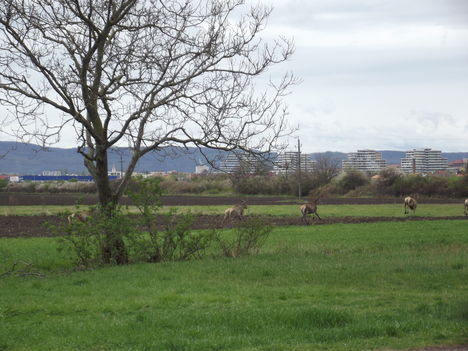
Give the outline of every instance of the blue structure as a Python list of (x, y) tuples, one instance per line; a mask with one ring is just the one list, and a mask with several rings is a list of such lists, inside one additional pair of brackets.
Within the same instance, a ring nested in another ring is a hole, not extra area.
[[(83, 181), (91, 182), (95, 180), (90, 176), (73, 176), (69, 175), (61, 176), (54, 176), (32, 175), (22, 175), (24, 176), (19, 176), (19, 181), (68, 181), (72, 180)], [(109, 180), (112, 180), (117, 179), (117, 176), (108, 176)]]

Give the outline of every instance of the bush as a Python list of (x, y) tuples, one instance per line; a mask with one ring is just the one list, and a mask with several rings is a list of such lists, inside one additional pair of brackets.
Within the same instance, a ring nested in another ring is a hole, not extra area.
[(443, 196), (448, 195), (449, 191), (448, 190), (448, 179), (444, 177), (430, 176), (426, 176), (424, 186), (420, 193), (425, 194), (423, 195), (431, 197), (436, 196)]
[[(106, 247), (106, 233), (112, 232), (117, 240), (125, 240), (129, 238), (133, 230), (132, 224), (128, 217), (124, 214), (120, 206), (112, 214), (112, 216), (107, 216), (98, 208), (93, 209), (93, 215), (89, 216), (83, 221), (77, 219), (71, 220), (69, 224), (62, 226), (57, 226), (53, 228), (58, 236), (62, 245), (59, 250), (68, 250), (79, 267), (93, 267), (103, 265), (105, 256), (103, 252)], [(61, 215), (65, 218), (63, 219), (68, 219), (70, 213), (65, 213)]]
[(384, 195), (395, 195), (395, 184), (401, 179), (402, 175), (399, 171), (393, 168), (387, 168), (379, 171), (379, 177), (376, 183), (376, 187), (377, 193)]
[(343, 193), (347, 193), (350, 191), (362, 186), (366, 185), (370, 183), (368, 176), (362, 172), (357, 170), (352, 169), (345, 172), (343, 176), (338, 180), (337, 184), (341, 188)]
[(171, 194), (209, 194), (232, 193), (232, 188), (228, 176), (223, 174), (207, 174), (205, 175), (196, 175), (189, 179), (179, 179), (175, 176), (168, 176), (161, 179), (160, 186), (164, 193)]
[(9, 182), (6, 188), (6, 191), (13, 192), (34, 192), (35, 190), (35, 183), (31, 182), (27, 181), (29, 182)]
[(449, 194), (454, 197), (468, 197), (468, 175), (464, 175), (466, 176), (458, 177), (452, 177), (448, 179), (448, 183), (447, 186)]
[(1, 191), (6, 188), (8, 184), (8, 180), (6, 179), (0, 178), (0, 191)]
[(231, 240), (221, 238), (218, 234), (217, 240), (225, 257), (237, 257), (254, 253), (257, 253), (264, 244), (272, 231), (272, 227), (263, 220), (256, 218), (249, 218), (243, 222), (240, 226), (234, 229), (234, 238)]
[[(232, 178), (233, 187), (235, 191), (240, 194), (257, 195), (290, 195), (297, 196), (299, 187), (299, 178), (297, 174), (291, 174), (287, 177), (283, 175), (273, 175), (243, 175), (242, 177)], [(318, 188), (321, 184), (318, 177), (313, 173), (304, 172), (301, 176), (301, 195), (305, 196), (311, 191)]]
[(29, 181), (25, 182), (14, 182), (16, 183), (9, 182), (5, 190), (12, 192), (38, 192), (61, 193), (69, 192), (86, 193), (96, 193), (97, 189), (94, 182), (65, 182), (61, 181), (39, 182), (32, 182)]
[[(159, 212), (161, 206), (160, 197), (162, 192), (160, 187), (161, 179), (155, 178), (146, 178), (136, 177), (134, 180), (138, 191), (129, 191), (129, 196), (132, 200), (133, 204), (137, 207), (141, 216), (139, 220), (139, 226), (146, 231), (148, 235), (140, 233), (136, 234), (132, 237), (132, 245), (135, 251), (135, 256), (142, 260), (149, 262), (153, 262), (187, 260), (199, 258), (203, 257), (205, 251), (212, 243), (214, 239), (214, 232), (196, 232), (192, 231), (193, 217), (190, 213), (182, 216), (177, 216), (177, 212), (173, 210), (167, 215), (162, 223), (156, 223), (155, 220)], [(162, 225), (163, 229), (159, 229)]]
[[(111, 263), (175, 261), (197, 259), (204, 257), (209, 249), (218, 243), (223, 254), (230, 257), (237, 257), (241, 255), (257, 252), (264, 243), (271, 231), (271, 227), (262, 222), (251, 220), (243, 222), (241, 226), (235, 230), (235, 238), (231, 241), (221, 239), (219, 233), (215, 230), (192, 231), (192, 226), (194, 218), (191, 214), (180, 215), (174, 210), (170, 211), (168, 215), (158, 215), (161, 207), (160, 197), (162, 192), (160, 187), (161, 179), (155, 178), (134, 178), (133, 191), (128, 191), (128, 195), (139, 212), (140, 216), (129, 216), (120, 206), (111, 212), (96, 208), (85, 217), (75, 216), (70, 219), (70, 223), (53, 228), (60, 237), (62, 244), (62, 249), (68, 249), (79, 267), (93, 267)], [(66, 212), (63, 216), (65, 221), (70, 214)], [(114, 257), (118, 257), (118, 262), (109, 261)], [(109, 252), (109, 248), (116, 248), (117, 252)], [(115, 240), (117, 244), (113, 243), (109, 245), (109, 240)]]

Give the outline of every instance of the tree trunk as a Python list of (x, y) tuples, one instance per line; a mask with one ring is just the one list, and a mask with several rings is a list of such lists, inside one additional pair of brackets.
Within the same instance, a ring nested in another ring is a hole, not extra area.
[[(108, 177), (107, 150), (102, 150), (96, 153), (97, 155), (95, 166), (95, 172), (94, 177), (97, 185), (100, 207), (101, 205), (101, 215), (108, 220), (111, 220), (115, 213), (119, 200), (113, 193)], [(104, 228), (104, 238), (101, 249), (101, 253), (103, 262), (108, 264), (112, 263), (121, 264), (128, 264), (128, 254), (125, 243), (120, 233), (111, 226), (111, 228)]]

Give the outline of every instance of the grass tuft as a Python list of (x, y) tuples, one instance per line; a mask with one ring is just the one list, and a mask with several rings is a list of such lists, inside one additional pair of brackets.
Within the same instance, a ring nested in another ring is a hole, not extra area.
[(333, 328), (346, 326), (352, 319), (351, 315), (345, 312), (328, 309), (308, 308), (308, 309), (297, 311), (293, 311), (287, 310), (279, 315), (279, 320), (283, 321), (294, 328), (304, 329), (308, 330), (312, 329)]

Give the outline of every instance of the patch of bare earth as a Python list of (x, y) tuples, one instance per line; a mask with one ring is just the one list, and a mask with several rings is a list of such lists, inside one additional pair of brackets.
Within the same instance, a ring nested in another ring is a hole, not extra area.
[[(0, 216), (0, 237), (31, 237), (54, 236), (50, 226), (64, 223), (64, 219), (58, 216), (46, 215), (39, 215), (37, 216)], [(333, 217), (318, 219), (308, 218), (307, 222), (303, 222), (302, 217), (256, 216), (255, 216), (257, 218), (266, 220), (270, 225), (277, 226), (293, 226), (308, 225), (312, 226), (342, 223), (347, 224), (359, 223), (390, 222), (426, 221), (433, 220), (452, 220), (467, 219), (463, 216), (443, 217)], [(237, 226), (240, 222), (237, 220), (228, 221), (223, 223), (223, 215), (200, 215), (195, 217), (193, 229), (229, 228)], [(164, 218), (156, 218), (157, 223), (164, 223)]]
[[(298, 204), (306, 202), (307, 197), (300, 200), (296, 197), (278, 197), (230, 196), (201, 196), (179, 195), (171, 195), (169, 196), (162, 196), (162, 204), (165, 206), (182, 206), (205, 205), (231, 205), (239, 202), (241, 199), (246, 201), (250, 205), (269, 205)], [(97, 196), (92, 194), (74, 194), (70, 193), (66, 194), (60, 193), (56, 194), (48, 193), (16, 193), (0, 192), (0, 206), (31, 205), (90, 205), (97, 204), (98, 200)], [(403, 207), (403, 199), (394, 197), (392, 198), (325, 198), (321, 200), (320, 204), (401, 204)], [(463, 203), (463, 199), (448, 199), (429, 198), (425, 199), (419, 199), (418, 203)], [(128, 198), (124, 198), (122, 202), (126, 205), (130, 203)]]

